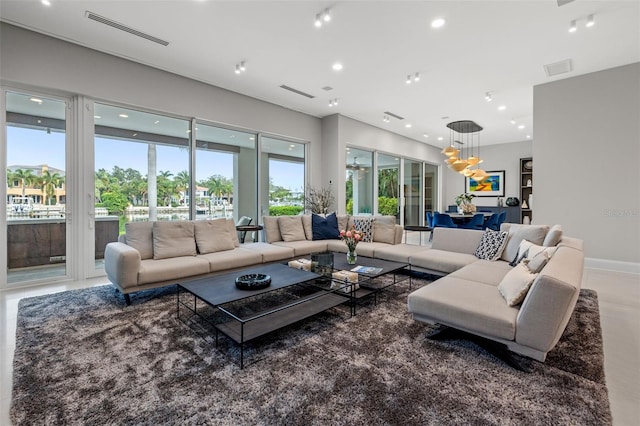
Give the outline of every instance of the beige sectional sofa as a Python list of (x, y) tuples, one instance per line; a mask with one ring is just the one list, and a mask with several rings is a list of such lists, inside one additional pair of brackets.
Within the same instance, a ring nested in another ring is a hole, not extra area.
[[(234, 222), (229, 219), (219, 219), (200, 221), (177, 221), (135, 222), (126, 224), (126, 233), (120, 237), (118, 242), (109, 243), (105, 250), (105, 270), (108, 278), (124, 296), (126, 303), (130, 305), (130, 294), (139, 291), (174, 284), (183, 280), (204, 277), (264, 263), (284, 261), (321, 251), (346, 252), (346, 246), (341, 240), (312, 240), (311, 215), (263, 217), (265, 242), (240, 244), (237, 235)], [(372, 233), (373, 241), (359, 243), (357, 252), (364, 256), (372, 256), (377, 248), (401, 243), (403, 228), (395, 224), (395, 216), (378, 216), (373, 222)], [(343, 227), (351, 226), (355, 218), (344, 215), (338, 217)]]
[[(545, 226), (503, 224), (502, 230), (510, 233), (500, 259), (493, 261), (477, 259), (473, 254), (482, 237), (483, 231), (436, 228), (433, 239), (433, 249), (420, 252), (411, 257), (412, 266), (423, 267), (432, 270), (448, 270), (449, 274), (411, 293), (408, 297), (408, 310), (417, 321), (444, 325), (492, 340), (514, 352), (543, 362), (548, 352), (556, 345), (564, 330), (574, 309), (581, 287), (584, 262), (583, 244), (581, 240), (563, 236), (556, 226), (551, 231)], [(546, 247), (546, 264), (535, 274), (530, 273), (522, 279), (531, 282), (529, 288), (518, 288), (520, 298), (525, 297), (520, 303), (508, 304), (508, 286), (519, 280), (516, 269), (509, 264), (520, 254), (518, 248), (526, 245), (528, 240), (537, 245)]]
[[(503, 224), (501, 228), (508, 237), (498, 260), (483, 260), (476, 257), (476, 251), (483, 240), (484, 231), (443, 228), (434, 229), (431, 247), (402, 244), (403, 230), (392, 215), (366, 218), (337, 215), (338, 229), (348, 229), (357, 221), (368, 220), (370, 241), (359, 242), (357, 249), (358, 255), (408, 263), (415, 270), (443, 276), (434, 282), (411, 293), (408, 297), (408, 309), (416, 320), (449, 326), (496, 342), (514, 352), (542, 361), (558, 341), (573, 311), (581, 286), (584, 258), (582, 240), (563, 236), (558, 226)], [(263, 242), (239, 245), (233, 221), (222, 219), (205, 221), (153, 222), (129, 223), (119, 242), (108, 244), (105, 251), (105, 267), (108, 278), (130, 303), (129, 294), (141, 290), (173, 284), (182, 280), (217, 274), (258, 264), (285, 261), (320, 251), (347, 252), (346, 244), (338, 239), (314, 240), (311, 215), (264, 217), (262, 222), (264, 227)], [(525, 299), (515, 304), (513, 290), (506, 285), (524, 269), (523, 264), (536, 261), (527, 258), (516, 267), (510, 265), (528, 243), (540, 250), (540, 246), (552, 249), (537, 273), (531, 276), (530, 289), (514, 294)]]

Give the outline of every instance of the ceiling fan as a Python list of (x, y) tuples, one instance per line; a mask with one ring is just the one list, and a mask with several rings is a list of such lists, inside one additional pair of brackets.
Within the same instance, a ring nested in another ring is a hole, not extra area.
[(363, 170), (363, 169), (357, 161), (357, 157), (354, 157), (354, 160), (352, 164), (347, 164), (346, 167), (349, 170), (356, 170), (358, 171)]

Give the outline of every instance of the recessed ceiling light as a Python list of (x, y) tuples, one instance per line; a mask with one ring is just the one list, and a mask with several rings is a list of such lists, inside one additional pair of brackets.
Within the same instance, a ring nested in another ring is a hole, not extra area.
[(505, 105), (501, 105), (496, 108), (500, 111), (502, 111), (506, 110), (507, 107)]
[(531, 135), (526, 135), (526, 138), (529, 139), (531, 138)]
[(428, 138), (429, 138), (429, 135), (425, 133), (424, 135), (423, 133), (423, 137)]
[(295, 146), (296, 145), (292, 144), (291, 143), (290, 148), (295, 148)]
[(516, 124), (516, 121), (512, 118), (510, 121), (511, 124), (514, 125)]
[(30, 101), (40, 104), (44, 103), (43, 102), (42, 99), (37, 98), (33, 97), (29, 99), (31, 100)]
[(118, 115), (120, 116), (118, 117), (124, 118), (128, 118), (128, 115), (123, 113)]
[(41, 3), (46, 6), (51, 6), (51, 2), (48, 0), (41, 0)]
[(332, 66), (333, 70), (338, 71), (342, 70), (343, 69), (343, 65), (340, 63), (334, 63)]
[(522, 125), (518, 125), (518, 129), (522, 130), (523, 129), (525, 128), (525, 125), (521, 124)]
[(412, 124), (408, 123), (406, 124), (405, 125), (406, 128), (411, 128), (412, 126)]
[(443, 137), (441, 136), (437, 138), (438, 141), (442, 141), (443, 139)]
[(94, 115), (94, 119), (101, 119), (101, 116), (97, 115)]
[(159, 124), (159, 122), (161, 121), (157, 120), (153, 123), (155, 124)]
[(444, 26), (446, 22), (444, 18), (435, 18), (431, 23), (431, 27), (434, 28), (439, 28)]

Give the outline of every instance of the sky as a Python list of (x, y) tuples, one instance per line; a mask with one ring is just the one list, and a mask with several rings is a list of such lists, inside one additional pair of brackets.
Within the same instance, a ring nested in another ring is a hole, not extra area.
[[(65, 138), (64, 133), (52, 132), (48, 135), (45, 131), (7, 126), (7, 166), (20, 165), (36, 165), (45, 164), (62, 170), (66, 170), (64, 150)], [(124, 169), (130, 168), (140, 171), (142, 175), (147, 175), (147, 144), (123, 141), (114, 139), (96, 138), (95, 149), (95, 170), (103, 168), (110, 172), (115, 164)], [(196, 181), (202, 181), (213, 175), (220, 175), (231, 178), (233, 174), (233, 159), (231, 154), (207, 151), (196, 151)], [(157, 145), (157, 171), (168, 171), (175, 175), (184, 170), (188, 170), (188, 151), (182, 148)], [(276, 167), (270, 167), (270, 173), (274, 184), (292, 190), (302, 190), (305, 182), (300, 165), (283, 162), (278, 162)]]

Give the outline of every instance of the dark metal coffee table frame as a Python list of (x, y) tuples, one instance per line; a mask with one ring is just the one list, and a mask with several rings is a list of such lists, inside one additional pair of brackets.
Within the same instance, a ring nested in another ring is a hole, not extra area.
[[(222, 333), (235, 342), (240, 345), (240, 368), (244, 368), (244, 344), (254, 339), (344, 303), (347, 295), (336, 293), (341, 289), (331, 289), (314, 284), (320, 275), (306, 271), (293, 269), (281, 264), (273, 264), (245, 269), (231, 273), (178, 284), (177, 299), (177, 318), (189, 325), (180, 315), (181, 307), (216, 329), (216, 347), (218, 342), (218, 332)], [(291, 302), (286, 303), (246, 317), (240, 317), (227, 309), (224, 305), (264, 294), (301, 285), (316, 287), (317, 291)], [(262, 273), (272, 276), (272, 285), (265, 289), (249, 291), (235, 289), (235, 277), (249, 273)], [(203, 302), (202, 309), (210, 307), (224, 314), (230, 320), (223, 322), (211, 322), (209, 316), (203, 314), (198, 309), (198, 301)], [(186, 292), (194, 296), (192, 306), (181, 299), (181, 294)]]
[[(358, 256), (357, 261), (355, 265), (347, 263), (345, 253), (334, 252), (333, 269), (336, 271), (345, 270), (349, 271), (357, 266), (381, 268), (381, 271), (375, 274), (370, 274), (358, 273), (359, 279), (359, 289), (351, 292), (351, 294), (342, 293), (350, 298), (351, 316), (356, 315), (357, 301), (373, 294), (374, 300), (374, 305), (377, 305), (377, 298), (379, 293), (398, 283), (409, 280), (409, 289), (412, 285), (411, 276), (411, 265), (407, 263), (389, 261), (361, 256)], [(378, 278), (389, 275), (393, 273), (393, 281), (388, 283), (382, 283)], [(408, 273), (400, 279), (399, 271), (408, 271)]]

